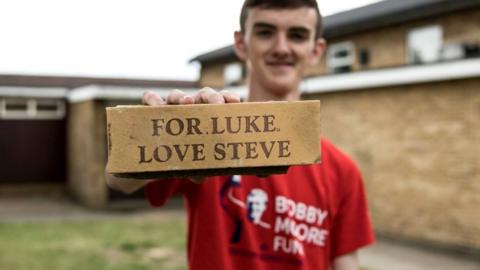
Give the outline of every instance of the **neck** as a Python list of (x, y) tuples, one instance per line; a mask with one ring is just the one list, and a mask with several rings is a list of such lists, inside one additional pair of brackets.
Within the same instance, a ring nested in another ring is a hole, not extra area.
[(277, 95), (271, 91), (269, 91), (259, 84), (249, 80), (247, 85), (249, 90), (248, 99), (249, 102), (273, 101), (296, 101), (300, 100), (300, 92), (298, 89), (298, 87), (289, 91), (285, 91)]

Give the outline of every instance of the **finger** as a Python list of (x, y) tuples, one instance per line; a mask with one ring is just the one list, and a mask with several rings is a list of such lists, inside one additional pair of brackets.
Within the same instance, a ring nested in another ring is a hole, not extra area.
[(205, 87), (198, 91), (194, 97), (195, 104), (208, 103), (208, 101), (207, 94), (213, 91), (215, 91), (214, 90), (208, 87)]
[(171, 91), (170, 92), (167, 97), (167, 104), (171, 104), (175, 105), (182, 104), (185, 102), (185, 98), (187, 95), (182, 91), (176, 89)]
[(199, 92), (195, 95), (195, 99), (194, 100), (195, 104), (199, 104), (208, 103), (208, 98), (206, 96), (207, 93), (203, 91), (204, 92)]
[(223, 97), (226, 103), (239, 103), (240, 101), (240, 97), (238, 95), (231, 92), (227, 90), (223, 90), (219, 92)]
[(142, 102), (144, 105), (157, 106), (166, 104), (166, 103), (162, 97), (161, 97), (156, 93), (152, 91), (145, 91), (142, 97)]
[(182, 105), (193, 104), (195, 103), (193, 97), (189, 95), (185, 95), (185, 96), (182, 97), (184, 98), (180, 98), (179, 103), (180, 104)]
[(216, 92), (211, 92), (206, 95), (208, 103), (209, 104), (224, 104), (225, 102), (225, 100), (223, 96), (219, 93), (215, 91)]
[(200, 90), (195, 97), (195, 103), (208, 104), (221, 104), (225, 103), (225, 100), (221, 94), (211, 88), (207, 87)]

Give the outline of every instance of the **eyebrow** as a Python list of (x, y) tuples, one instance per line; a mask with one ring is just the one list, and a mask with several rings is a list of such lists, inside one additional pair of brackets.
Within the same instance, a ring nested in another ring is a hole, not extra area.
[[(262, 28), (275, 29), (278, 28), (274, 25), (269, 23), (263, 22), (255, 22), (253, 28)], [(302, 26), (296, 26), (289, 28), (288, 32), (289, 31), (300, 32), (308, 34), (312, 31), (306, 27)]]
[(293, 27), (289, 29), (289, 31), (300, 32), (308, 34), (311, 32), (310, 29), (306, 28), (307, 27), (298, 26), (297, 27)]
[(273, 25), (265, 22), (256, 22), (253, 27), (254, 28), (267, 28), (274, 29), (277, 28)]

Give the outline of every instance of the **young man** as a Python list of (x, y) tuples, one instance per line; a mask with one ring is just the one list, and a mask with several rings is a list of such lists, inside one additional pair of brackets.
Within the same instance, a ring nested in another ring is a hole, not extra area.
[[(356, 250), (373, 242), (373, 235), (368, 214), (362, 179), (354, 163), (326, 140), (322, 139), (322, 163), (308, 166), (292, 166), (286, 175), (273, 175), (263, 178), (252, 176), (227, 176), (211, 177), (197, 184), (184, 179), (149, 181), (142, 182), (115, 178), (107, 174), (108, 185), (129, 193), (145, 185), (146, 194), (152, 205), (162, 206), (171, 194), (180, 192), (185, 196), (188, 209), (188, 260), (191, 269), (316, 269), (353, 270), (357, 268)], [(249, 101), (300, 100), (299, 86), (306, 68), (317, 63), (324, 52), (326, 42), (321, 38), (321, 17), (315, 0), (246, 0), (241, 14), (241, 31), (235, 33), (235, 49), (238, 56), (247, 63), (248, 75)], [(150, 105), (205, 103), (224, 103), (239, 102), (239, 98), (224, 91), (219, 93), (207, 88), (201, 90), (194, 96), (188, 96), (179, 91), (173, 91), (165, 100), (151, 92), (144, 93), (143, 102)]]

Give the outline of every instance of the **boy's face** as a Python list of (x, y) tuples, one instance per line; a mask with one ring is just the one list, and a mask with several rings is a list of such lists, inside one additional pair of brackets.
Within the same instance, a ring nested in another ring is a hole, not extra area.
[(317, 14), (313, 8), (280, 9), (270, 9), (250, 8), (245, 25), (245, 33), (235, 32), (235, 48), (238, 56), (247, 63), (251, 83), (255, 84), (277, 96), (284, 95), (292, 91), (297, 91), (305, 70), (309, 66), (316, 64), (324, 51), (325, 43), (323, 39), (315, 40), (315, 31), (317, 19)]

